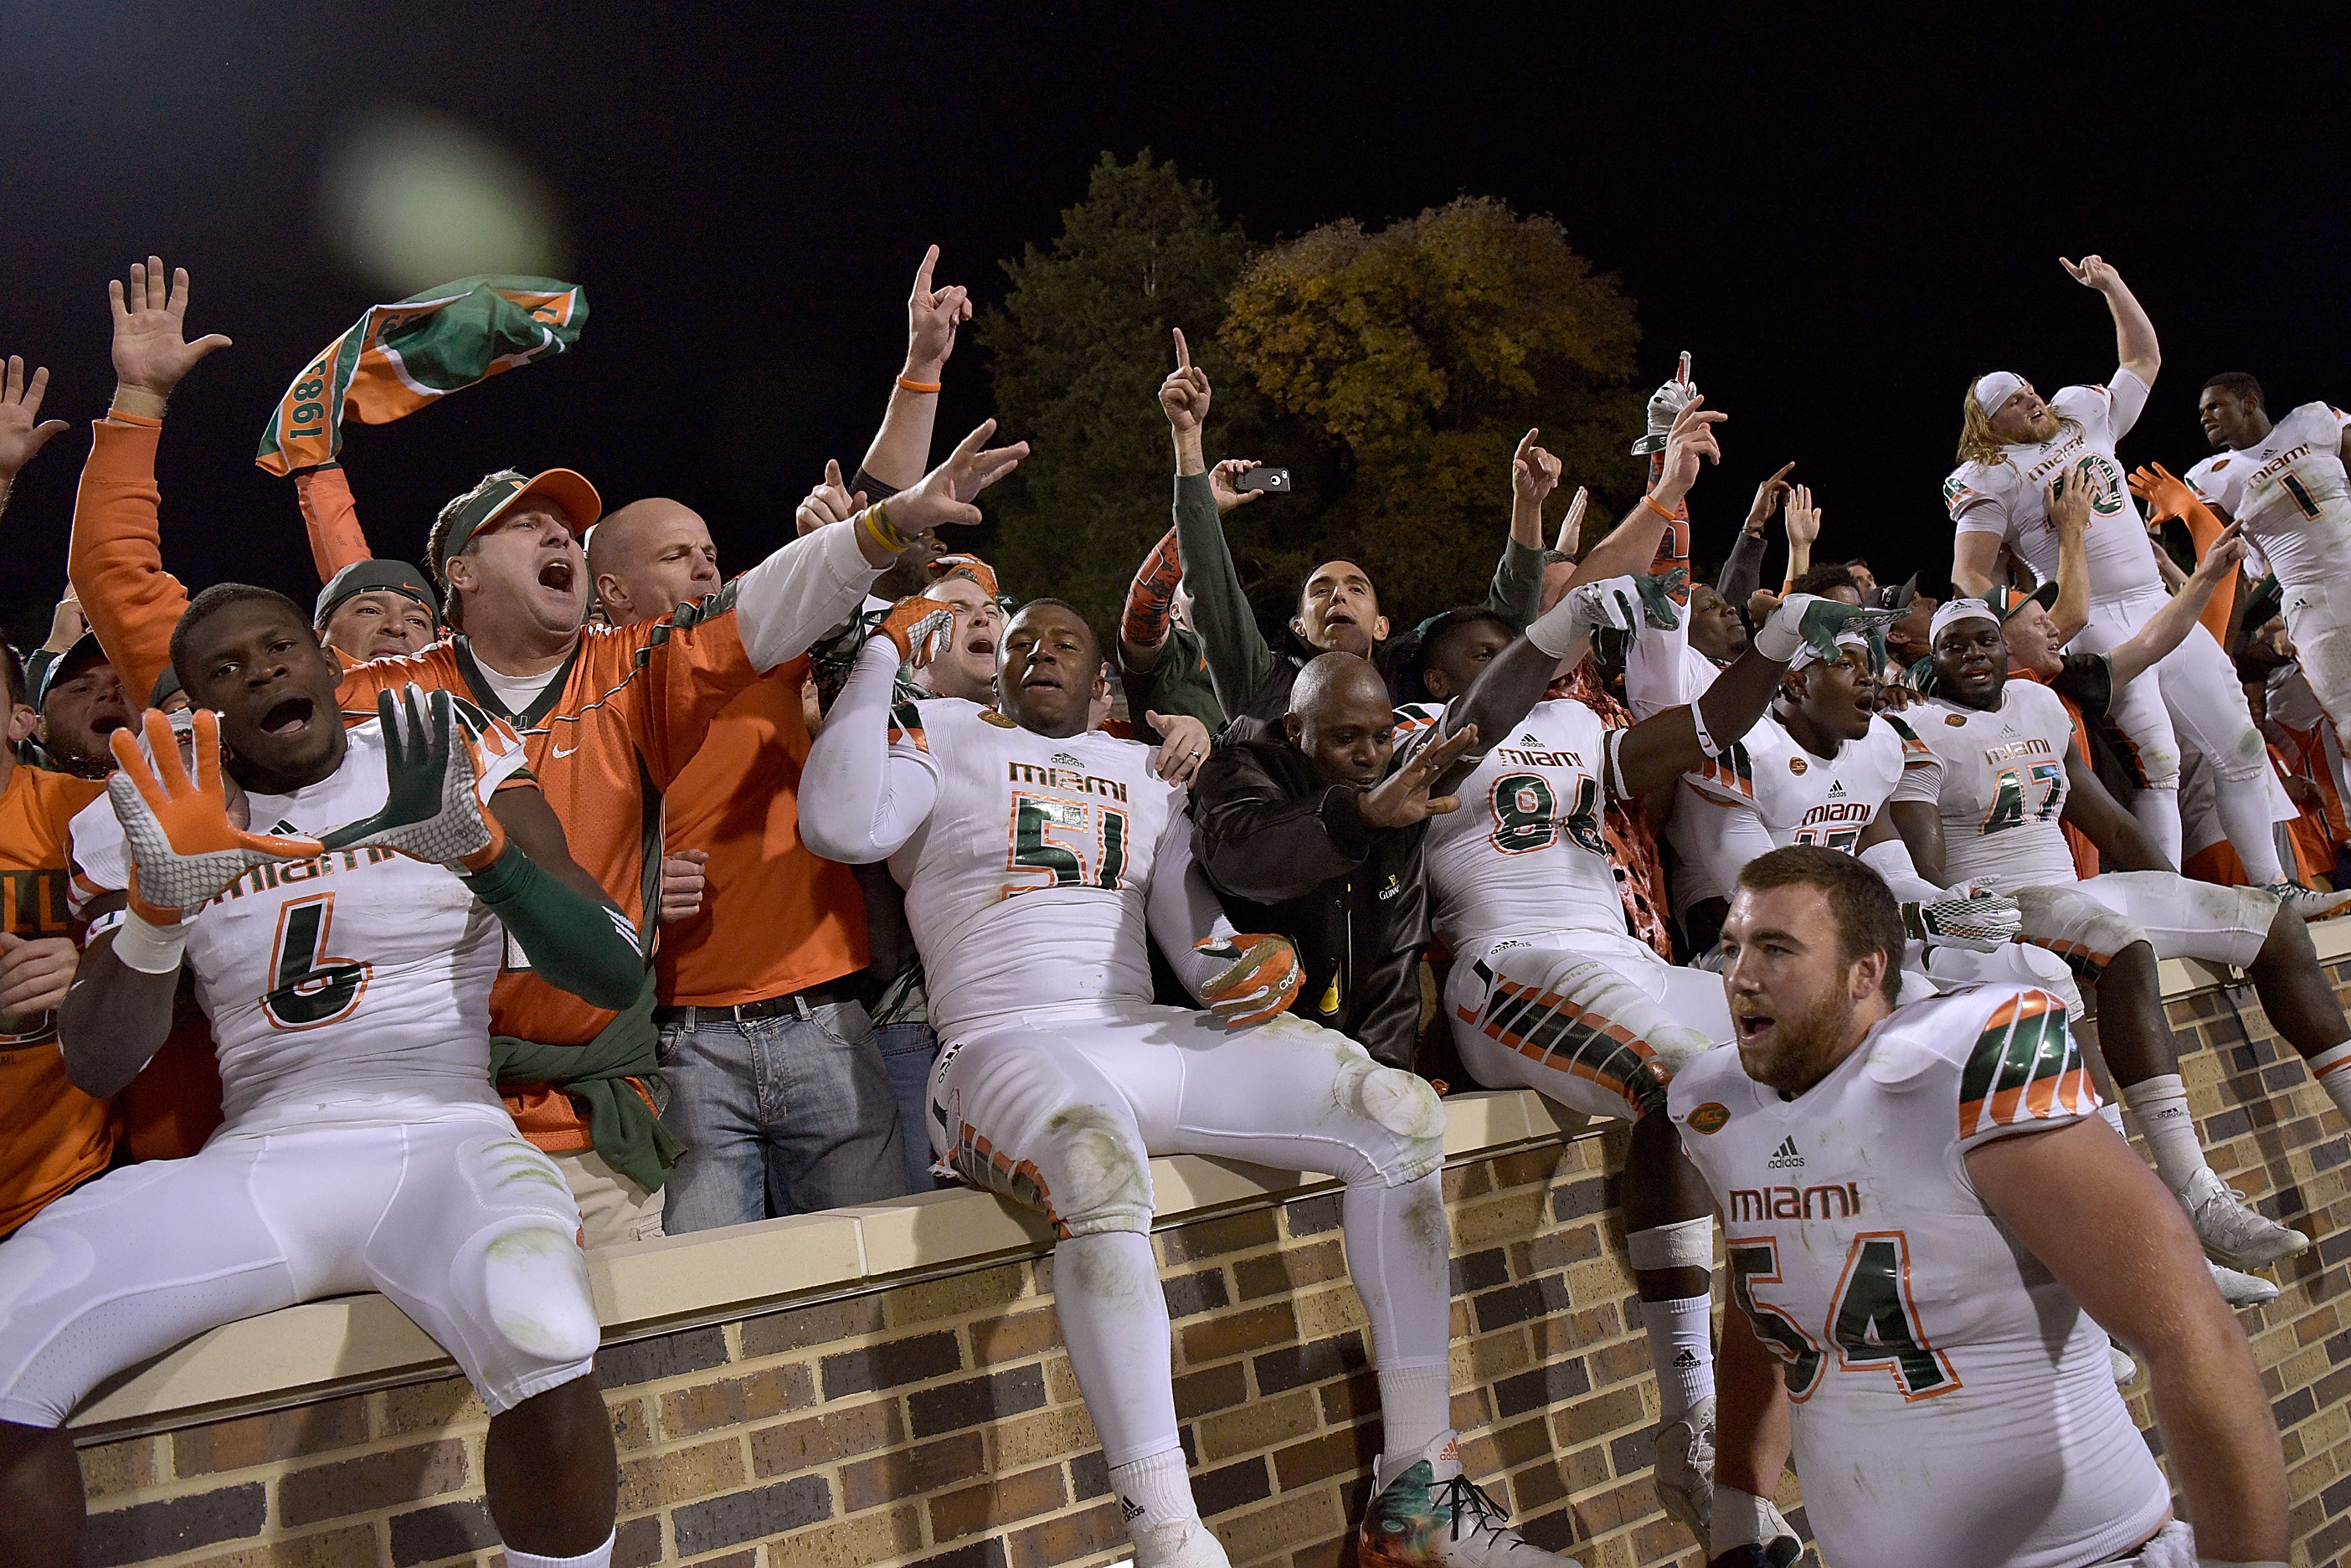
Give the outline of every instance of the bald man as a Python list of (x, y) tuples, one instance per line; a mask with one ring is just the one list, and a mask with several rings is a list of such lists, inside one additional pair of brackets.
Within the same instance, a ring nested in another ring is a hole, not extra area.
[(1297, 1012), (1357, 1040), (1385, 1066), (1411, 1067), (1420, 1017), (1417, 962), (1431, 936), (1421, 850), (1426, 821), (1453, 803), (1431, 797), (1431, 786), (1475, 737), (1474, 727), (1426, 748), (1403, 768), (1391, 768), (1397, 721), (1384, 683), (1371, 664), (1353, 653), (1332, 651), (1299, 668), (1280, 731), (1217, 747), (1194, 784), (1195, 854), (1238, 928), (1281, 934), (1293, 943), (1303, 972)]
[[(701, 857), (705, 889), (699, 906), (665, 924), (658, 956), (659, 1060), (672, 1093), (663, 1121), (687, 1148), (664, 1186), (664, 1229), (673, 1234), (896, 1197), (909, 1189), (898, 1112), (861, 990), (868, 956), (865, 907), (851, 868), (818, 856), (799, 840), (797, 793), (810, 743), (801, 697), (810, 662), (793, 658), (738, 695), (715, 718), (704, 746), (678, 776), (664, 801), (664, 847), (671, 856)], [(676, 500), (648, 497), (610, 513), (591, 533), (587, 559), (597, 598), (615, 625), (653, 620), (719, 590), (717, 553), (703, 517)]]

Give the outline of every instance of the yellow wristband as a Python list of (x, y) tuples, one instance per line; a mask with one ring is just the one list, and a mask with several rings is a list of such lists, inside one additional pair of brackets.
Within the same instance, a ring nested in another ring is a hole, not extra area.
[(914, 539), (901, 531), (889, 521), (885, 510), (886, 503), (877, 502), (867, 508), (859, 518), (859, 528), (882, 549), (893, 555), (901, 553), (913, 545)]

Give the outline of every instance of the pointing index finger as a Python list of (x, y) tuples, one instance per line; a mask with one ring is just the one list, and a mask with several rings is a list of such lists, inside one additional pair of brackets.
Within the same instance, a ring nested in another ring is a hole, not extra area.
[(1173, 331), (1178, 370), (1188, 370), (1193, 368), (1185, 334), (1181, 328), (1175, 328)]
[(926, 297), (930, 294), (934, 269), (940, 254), (939, 247), (935, 244), (929, 246), (918, 268), (914, 282), (914, 289), (918, 296)]

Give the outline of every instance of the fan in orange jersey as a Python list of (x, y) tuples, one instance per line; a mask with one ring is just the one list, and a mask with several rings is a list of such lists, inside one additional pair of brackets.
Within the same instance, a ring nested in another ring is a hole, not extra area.
[[(428, 543), (429, 563), (445, 589), (452, 638), (420, 653), (349, 667), (339, 695), (346, 712), (371, 713), (376, 693), (412, 683), (450, 691), (512, 724), (577, 858), (652, 944), (663, 796), (734, 695), (842, 621), (910, 536), (980, 517), (969, 501), (1026, 455), (1025, 444), (983, 452), (991, 421), (908, 491), (789, 544), (703, 601), (626, 629), (582, 624), (590, 586), (579, 536), (601, 512), (593, 486), (570, 470), (494, 474), (444, 508)], [(167, 293), (161, 261), (152, 257), (112, 292), (117, 396), (98, 426), (78, 499), (71, 567), (78, 593), (131, 689), (144, 690), (168, 661), (168, 632), (185, 603), (184, 589), (162, 569), (153, 462), (166, 396), (184, 374), (226, 339), (184, 340), (185, 272)], [(610, 1213), (590, 1200), (591, 1237), (606, 1223), (636, 1228), (676, 1151), (640, 1084), (653, 1070), (653, 991), (617, 1015), (545, 983), (512, 951), (491, 997), (501, 1087), (523, 1133), (541, 1148), (604, 1162), (619, 1179)]]

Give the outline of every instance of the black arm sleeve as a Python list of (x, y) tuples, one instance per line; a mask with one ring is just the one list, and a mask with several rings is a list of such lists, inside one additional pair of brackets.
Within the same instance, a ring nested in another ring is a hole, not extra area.
[(1766, 541), (1763, 535), (1742, 528), (1739, 532), (1716, 582), (1717, 592), (1743, 612), (1749, 598), (1761, 587), (1761, 573)]

